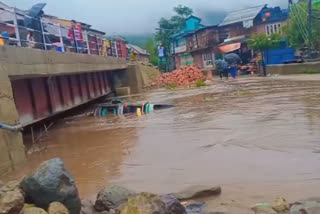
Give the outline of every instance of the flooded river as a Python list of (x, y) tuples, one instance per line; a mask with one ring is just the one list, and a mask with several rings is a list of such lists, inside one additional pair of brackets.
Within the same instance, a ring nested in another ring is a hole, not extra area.
[(63, 158), (67, 166), (74, 175), (82, 198), (94, 198), (98, 190), (110, 183), (119, 183), (135, 190), (162, 193), (174, 192), (191, 185), (205, 184), (222, 186), (222, 195), (216, 203), (224, 203), (237, 208), (246, 207), (259, 202), (267, 202), (278, 196), (285, 196), (289, 201), (311, 196), (319, 196), (320, 180), (320, 88), (319, 81), (293, 79), (293, 80), (270, 78), (248, 78), (235, 81), (219, 82), (212, 86), (199, 89), (169, 90), (159, 90), (127, 99), (131, 101), (149, 101), (153, 103), (173, 104), (175, 107), (139, 117), (132, 115), (121, 117), (94, 118), (86, 117), (58, 121), (41, 140), (41, 146), (47, 146), (46, 151), (36, 152), (30, 155), (25, 167), (9, 175), (9, 179), (20, 176), (34, 168), (42, 161), (58, 156)]

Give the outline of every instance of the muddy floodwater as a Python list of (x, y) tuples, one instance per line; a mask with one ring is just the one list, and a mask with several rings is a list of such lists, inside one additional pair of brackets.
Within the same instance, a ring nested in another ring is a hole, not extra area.
[(44, 151), (31, 153), (24, 168), (8, 175), (6, 179), (16, 178), (33, 169), (42, 161), (58, 156), (63, 158), (67, 166), (74, 175), (82, 198), (94, 198), (100, 188), (110, 183), (118, 183), (135, 190), (159, 193), (168, 193), (177, 191), (189, 186), (202, 184), (222, 186), (222, 195), (213, 202), (233, 208), (244, 209), (258, 202), (268, 202), (281, 195), (291, 201), (311, 196), (320, 196), (320, 82), (315, 80), (309, 75), (307, 79), (301, 76), (292, 79), (282, 78), (242, 78), (236, 81), (218, 82), (212, 86), (199, 89), (158, 90), (139, 96), (126, 99), (132, 101), (149, 101), (153, 103), (174, 104), (174, 108), (159, 111), (139, 117), (135, 115), (120, 117), (109, 116), (105, 118), (82, 117), (57, 121), (40, 141), (40, 147), (46, 147)]

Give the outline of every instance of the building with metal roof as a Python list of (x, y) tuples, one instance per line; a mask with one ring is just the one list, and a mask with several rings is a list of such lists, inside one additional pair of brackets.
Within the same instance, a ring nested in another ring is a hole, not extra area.
[(227, 15), (224, 19), (219, 25), (220, 26), (224, 26), (237, 23), (240, 22), (244, 22), (248, 21), (253, 20), (258, 16), (261, 11), (267, 7), (267, 5), (259, 5), (261, 6), (257, 6), (249, 8), (248, 8), (241, 10), (234, 11), (227, 14)]

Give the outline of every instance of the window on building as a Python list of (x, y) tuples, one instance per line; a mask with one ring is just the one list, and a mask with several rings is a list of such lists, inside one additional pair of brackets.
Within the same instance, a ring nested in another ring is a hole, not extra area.
[(214, 57), (212, 53), (204, 53), (206, 54), (202, 54), (203, 64), (204, 67), (212, 67), (213, 65), (213, 61)]
[(272, 23), (274, 24), (269, 24), (265, 26), (266, 35), (269, 36), (276, 33), (279, 34), (281, 33), (281, 23)]
[(181, 58), (181, 65), (183, 66), (192, 65), (193, 63), (193, 57), (189, 54), (184, 54), (186, 55), (182, 55)]
[(194, 33), (193, 38), (193, 40), (194, 48), (198, 48), (196, 35)]

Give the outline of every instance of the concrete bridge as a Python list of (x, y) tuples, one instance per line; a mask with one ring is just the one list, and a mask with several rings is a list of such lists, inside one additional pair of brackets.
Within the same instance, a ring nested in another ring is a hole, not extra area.
[[(71, 53), (64, 53), (6, 46), (0, 47), (0, 123), (12, 125), (22, 124), (22, 126), (28, 125), (103, 96), (111, 92), (113, 88), (112, 81), (112, 75), (118, 71), (122, 76), (124, 72), (130, 70), (137, 70), (132, 66), (128, 66), (127, 61), (123, 58), (105, 57)], [(25, 161), (26, 156), (21, 133), (0, 130), (0, 174), (8, 172)]]

